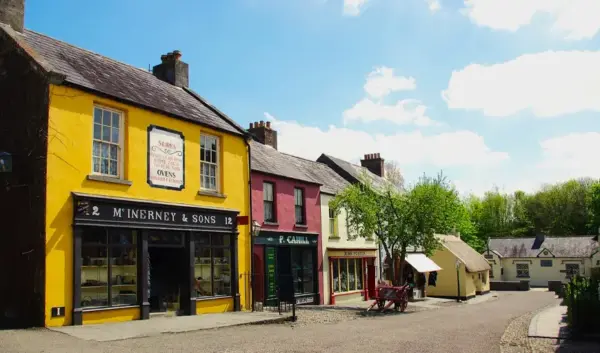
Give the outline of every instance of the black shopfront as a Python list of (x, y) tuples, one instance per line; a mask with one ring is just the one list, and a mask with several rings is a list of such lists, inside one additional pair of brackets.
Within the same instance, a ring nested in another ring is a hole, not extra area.
[(268, 231), (262, 230), (259, 235), (254, 238), (254, 257), (256, 274), (253, 289), (255, 301), (262, 302), (264, 306), (276, 306), (279, 298), (288, 301), (294, 300), (298, 304), (319, 304), (320, 300), (318, 277), (318, 233)]
[(140, 319), (148, 319), (151, 312), (173, 311), (180, 315), (196, 315), (196, 301), (229, 298), (233, 299), (233, 311), (240, 311), (240, 299), (238, 286), (237, 245), (237, 210), (202, 208), (184, 205), (73, 193), (74, 205), (74, 234), (73, 249), (74, 253), (73, 282), (73, 325), (82, 325), (84, 313), (123, 308), (140, 308)]

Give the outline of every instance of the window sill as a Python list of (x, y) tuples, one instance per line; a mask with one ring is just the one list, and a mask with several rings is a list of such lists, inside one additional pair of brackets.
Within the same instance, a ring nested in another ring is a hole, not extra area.
[(197, 302), (202, 301), (207, 301), (223, 299), (233, 299), (233, 296), (229, 295), (224, 295), (226, 296), (218, 296), (204, 297), (200, 297), (192, 298), (193, 300)]
[(308, 229), (308, 225), (306, 224), (295, 224), (294, 226), (295, 228)]
[(269, 222), (265, 221), (264, 220), (263, 225), (272, 226), (279, 226), (279, 223), (277, 222)]
[(362, 289), (361, 290), (357, 290), (341, 292), (334, 292), (333, 295), (334, 297), (341, 296), (357, 294), (361, 294), (365, 291)]
[(78, 310), (84, 313), (89, 312), (109, 311), (116, 310), (129, 309), (140, 308), (140, 305), (122, 305), (122, 306), (102, 307), (78, 308), (80, 309)]
[(515, 278), (520, 279), (530, 279), (530, 276), (518, 276)]
[(201, 190), (196, 194), (199, 196), (207, 196), (221, 198), (225, 199), (228, 196), (226, 195), (218, 192), (205, 190)]
[(87, 180), (94, 181), (110, 183), (123, 185), (130, 186), (132, 185), (132, 181), (117, 178), (113, 177), (98, 175), (97, 175), (92, 174), (87, 176)]
[(339, 240), (341, 239), (340, 236), (329, 236), (329, 239), (332, 240)]

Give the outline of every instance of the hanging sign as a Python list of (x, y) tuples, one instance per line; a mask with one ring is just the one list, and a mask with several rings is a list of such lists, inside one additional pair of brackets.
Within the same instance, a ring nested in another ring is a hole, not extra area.
[(148, 129), (148, 184), (153, 187), (180, 190), (184, 189), (185, 185), (185, 162), (184, 137), (182, 133), (161, 127), (150, 125)]
[(0, 152), (0, 173), (7, 173), (12, 172), (12, 155), (6, 152)]

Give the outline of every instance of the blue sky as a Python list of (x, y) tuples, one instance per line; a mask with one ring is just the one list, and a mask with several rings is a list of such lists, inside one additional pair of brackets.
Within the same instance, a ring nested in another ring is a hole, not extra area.
[(144, 69), (159, 62), (160, 55), (178, 48), (190, 65), (191, 87), (245, 127), (251, 122), (270, 119), (279, 132), (280, 150), (313, 159), (323, 152), (356, 162), (365, 153), (380, 153), (387, 160), (395, 160), (409, 182), (424, 173), (431, 174), (443, 169), (462, 192), (481, 193), (495, 185), (509, 192), (516, 189), (534, 190), (542, 184), (580, 176), (600, 177), (600, 165), (595, 163), (596, 150), (600, 149), (600, 55), (599, 48), (600, 4), (578, 0), (295, 0), (174, 1), (168, 6), (157, 0), (133, 0), (123, 1), (27, 0), (26, 5), (26, 27)]

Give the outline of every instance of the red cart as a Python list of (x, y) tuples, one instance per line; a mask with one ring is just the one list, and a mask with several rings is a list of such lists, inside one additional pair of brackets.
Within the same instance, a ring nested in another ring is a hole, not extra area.
[(375, 299), (373, 303), (367, 310), (368, 312), (376, 306), (378, 311), (384, 311), (394, 305), (394, 310), (397, 311), (403, 312), (406, 310), (408, 303), (408, 294), (410, 290), (409, 285), (397, 286), (399, 287), (383, 284), (378, 284), (375, 293)]

